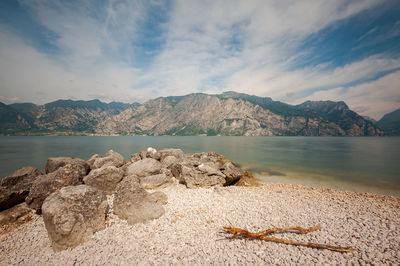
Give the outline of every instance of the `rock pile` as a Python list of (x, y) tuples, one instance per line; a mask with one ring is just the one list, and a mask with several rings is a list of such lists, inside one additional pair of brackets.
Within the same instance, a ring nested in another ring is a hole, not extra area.
[[(27, 206), (42, 215), (50, 239), (53, 247), (56, 251), (74, 247), (86, 241), (96, 232), (105, 228), (108, 214), (112, 213), (131, 224), (142, 223), (152, 219), (157, 219), (165, 213), (163, 205), (168, 202), (167, 196), (157, 189), (170, 185), (183, 184), (188, 188), (234, 185), (242, 178), (248, 178), (249, 174), (236, 166), (226, 158), (214, 152), (207, 152), (192, 154), (185, 154), (181, 149), (165, 149), (158, 151), (153, 148), (148, 149), (132, 155), (130, 161), (126, 161), (120, 154), (111, 150), (103, 156), (95, 154), (86, 162), (82, 159), (66, 157), (49, 158), (46, 165), (46, 174), (44, 175), (37, 169), (30, 167), (26, 167), (15, 172), (12, 176), (0, 179), (0, 206), (1, 210), (7, 209), (25, 200)], [(107, 195), (114, 199), (108, 206)]]

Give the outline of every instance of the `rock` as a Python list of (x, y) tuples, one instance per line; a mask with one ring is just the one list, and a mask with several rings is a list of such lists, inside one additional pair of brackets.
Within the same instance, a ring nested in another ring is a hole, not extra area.
[(162, 167), (164, 168), (168, 168), (170, 166), (175, 163), (179, 163), (179, 159), (174, 156), (169, 155), (169, 156), (164, 157), (161, 162), (162, 163)]
[(15, 172), (10, 176), (6, 177), (0, 179), (0, 211), (7, 209), (15, 205), (25, 201), (25, 199), (28, 195), (32, 185), (36, 178), (42, 174), (38, 169), (31, 167), (25, 167), (20, 169)]
[(148, 147), (147, 150), (148, 153), (153, 154), (157, 152), (157, 150), (151, 147)]
[(167, 175), (163, 173), (155, 175), (147, 176), (139, 178), (140, 182), (141, 185), (146, 189), (152, 189), (162, 187), (167, 185), (167, 184), (172, 182), (171, 178), (167, 177)]
[(104, 166), (97, 169), (92, 170), (89, 174), (83, 178), (84, 184), (97, 188), (107, 193), (105, 194), (110, 194), (114, 193), (118, 184), (122, 179), (124, 174), (124, 170), (120, 168), (113, 166)]
[(134, 163), (128, 167), (126, 171), (127, 175), (133, 175), (141, 177), (159, 174), (161, 171), (161, 164), (159, 161), (152, 158), (147, 158), (142, 160), (141, 160)]
[(83, 160), (78, 158), (68, 157), (51, 157), (47, 159), (47, 161), (45, 169), (46, 174), (53, 172), (62, 167), (68, 164), (73, 164), (71, 165), (77, 164), (83, 166), (86, 170), (86, 175), (90, 170), (90, 166)]
[(156, 202), (161, 203), (163, 205), (167, 204), (168, 202), (167, 195), (164, 193), (160, 191), (156, 191), (152, 193), (148, 196)]
[(182, 169), (182, 165), (178, 163), (175, 163), (171, 164), (168, 168), (168, 170), (170, 170), (173, 176), (180, 181), (184, 181), (181, 179)]
[(223, 177), (225, 177), (219, 170), (215, 163), (203, 163), (199, 165), (198, 168), (201, 172), (206, 174), (209, 175), (219, 175)]
[(161, 154), (160, 160), (162, 161), (165, 157), (169, 156), (173, 156), (179, 159), (181, 159), (185, 156), (184, 152), (180, 149), (164, 149), (159, 151), (160, 155)]
[[(92, 170), (100, 168), (104, 166), (112, 166), (119, 167), (126, 163), (122, 155), (112, 150), (110, 150), (103, 156), (105, 157), (95, 158), (93, 163), (91, 167)], [(92, 157), (91, 160), (93, 157), (92, 155)]]
[(27, 216), (28, 214), (32, 214), (33, 210), (27, 207), (26, 203), (24, 202), (23, 202), (8, 209), (1, 212), (0, 213), (0, 225), (4, 225), (10, 223), (16, 222), (23, 217)]
[(225, 186), (233, 184), (237, 182), (240, 178), (244, 176), (245, 173), (246, 172), (241, 169), (235, 166), (230, 162), (224, 164), (222, 168), (221, 167), (222, 173), (226, 176), (225, 179), (226, 181)]
[(140, 153), (136, 153), (136, 154), (131, 155), (130, 162), (134, 162), (133, 163), (141, 160), (142, 159)]
[(130, 225), (145, 221), (158, 218), (163, 215), (165, 211), (159, 199), (160, 197), (160, 193), (154, 195), (147, 192), (144, 188), (140, 186), (134, 178), (128, 176), (124, 178), (118, 186), (115, 196), (113, 205), (114, 209), (114, 213), (121, 219), (127, 220)]
[(74, 247), (88, 240), (95, 232), (105, 229), (105, 222), (108, 207), (106, 195), (101, 191), (90, 186), (83, 185), (65, 187), (47, 197), (43, 204), (42, 208), (43, 218), (47, 232), (52, 244), (53, 250), (58, 251)]
[(178, 180), (189, 188), (205, 187), (207, 188), (213, 186), (221, 186), (225, 184), (225, 178), (221, 176), (217, 175), (209, 175), (199, 172), (192, 168), (190, 168), (186, 166), (182, 166), (182, 172), (179, 179)]
[(28, 206), (33, 209), (40, 213), (43, 202), (50, 194), (66, 186), (71, 186), (82, 184), (83, 177), (86, 175), (86, 169), (81, 165), (76, 164), (74, 165), (69, 164), (51, 173), (37, 177), (32, 186), (30, 190), (29, 195), (25, 199)]
[(102, 157), (98, 154), (95, 154), (91, 156), (87, 162), (88, 166), (89, 164), (90, 169), (94, 169), (94, 162), (97, 161), (95, 160), (100, 158)]

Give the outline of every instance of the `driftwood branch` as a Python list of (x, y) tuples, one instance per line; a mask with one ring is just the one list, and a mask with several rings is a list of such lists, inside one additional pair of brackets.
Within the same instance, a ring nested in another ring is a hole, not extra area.
[(240, 236), (245, 238), (246, 240), (251, 239), (256, 239), (270, 241), (290, 245), (303, 246), (315, 248), (333, 250), (331, 251), (348, 252), (357, 251), (356, 249), (345, 247), (327, 245), (308, 242), (302, 242), (293, 240), (289, 240), (283, 239), (267, 236), (273, 233), (278, 232), (296, 232), (302, 234), (309, 233), (321, 229), (321, 225), (319, 225), (309, 228), (295, 227), (273, 228), (260, 232), (256, 233), (252, 233), (246, 230), (238, 228), (232, 226), (228, 227), (223, 227), (224, 231), (228, 233), (234, 233), (229, 239), (233, 239)]

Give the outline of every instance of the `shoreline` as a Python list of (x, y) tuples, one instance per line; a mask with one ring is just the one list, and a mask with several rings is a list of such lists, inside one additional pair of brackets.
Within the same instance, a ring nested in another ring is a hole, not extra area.
[[(4, 265), (53, 264), (112, 264), (128, 265), (134, 262), (148, 264), (193, 264), (197, 265), (210, 263), (225, 264), (294, 264), (372, 264), (394, 264), (400, 260), (400, 215), (400, 197), (317, 188), (308, 186), (273, 183), (265, 183), (257, 187), (224, 187), (188, 189), (179, 184), (160, 189), (169, 197), (165, 215), (157, 219), (141, 224), (129, 225), (114, 215), (110, 215), (110, 224), (105, 230), (97, 232), (91, 240), (74, 248), (55, 253), (51, 248), (41, 216), (34, 215), (32, 221), (22, 225), (7, 234), (0, 234), (1, 260)], [(296, 226), (309, 227), (320, 224), (322, 229), (313, 233), (302, 235), (283, 233), (275, 237), (358, 248), (356, 252), (342, 253), (303, 247), (292, 246), (256, 240), (246, 241), (242, 239), (228, 240), (219, 230), (224, 226), (229, 226), (229, 221), (237, 227), (246, 229), (253, 232), (264, 230), (271, 227)]]

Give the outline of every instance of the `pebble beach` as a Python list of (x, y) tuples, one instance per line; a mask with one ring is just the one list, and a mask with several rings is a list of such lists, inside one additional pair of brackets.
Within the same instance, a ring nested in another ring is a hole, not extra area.
[[(0, 237), (0, 265), (175, 265), (197, 265), (220, 264), (242, 265), (267, 264), (336, 265), (355, 264), (396, 265), (400, 260), (400, 198), (363, 193), (347, 192), (296, 185), (267, 183), (257, 187), (220, 187), (188, 189), (182, 185), (172, 185), (161, 190), (168, 196), (165, 214), (158, 219), (133, 225), (129, 225), (112, 214), (112, 197), (107, 198), (111, 207), (107, 229), (95, 233), (90, 240), (74, 248), (58, 252), (53, 251), (42, 217), (34, 214), (32, 220), (8, 232), (1, 232)], [(253, 232), (258, 232), (274, 227), (300, 226), (306, 228), (321, 224), (322, 229), (307, 234), (285, 233), (275, 233), (273, 237), (354, 248), (358, 251), (344, 253), (326, 250), (288, 245), (260, 240), (229, 239), (230, 235), (223, 232), (222, 226), (230, 226), (230, 222), (233, 226)]]

